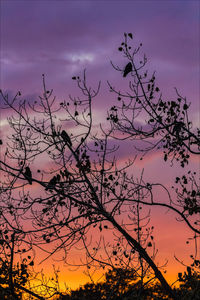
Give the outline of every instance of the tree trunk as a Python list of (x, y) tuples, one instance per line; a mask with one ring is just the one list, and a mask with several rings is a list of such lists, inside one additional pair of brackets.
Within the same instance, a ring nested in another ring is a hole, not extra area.
[(171, 298), (175, 300), (179, 300), (175, 293), (167, 282), (166, 280), (158, 268), (148, 254), (144, 248), (131, 236), (120, 226), (112, 216), (108, 215), (107, 216), (106, 216), (111, 223), (112, 223), (115, 228), (119, 231), (134, 248), (148, 264), (153, 270), (157, 279), (159, 280), (162, 286), (165, 291), (170, 297)]

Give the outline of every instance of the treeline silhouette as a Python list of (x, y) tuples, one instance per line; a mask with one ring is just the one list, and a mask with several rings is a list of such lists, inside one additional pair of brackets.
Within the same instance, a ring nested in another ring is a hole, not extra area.
[[(153, 299), (157, 300), (166, 299), (170, 299), (158, 281), (153, 282), (149, 285), (146, 285), (139, 280), (135, 274), (133, 270), (124, 270), (119, 268), (112, 270), (108, 271), (105, 276), (105, 281), (100, 282), (96, 283), (88, 283), (75, 290), (72, 290), (69, 294), (60, 296), (59, 299), (62, 300), (105, 300), (103, 299), (110, 300), (148, 300)], [(180, 284), (179, 288), (173, 288), (176, 294), (179, 299), (191, 299), (196, 300), (200, 299), (200, 275), (195, 272), (192, 273), (190, 268), (187, 268), (187, 271), (183, 274), (179, 272), (179, 278), (178, 280)]]
[[(54, 293), (53, 296), (49, 297), (47, 292), (43, 293), (43, 297), (36, 293), (29, 294), (29, 298), (25, 298), (22, 292), (26, 292), (26, 288), (18, 292), (14, 298), (8, 284), (8, 277), (6, 274), (5, 269), (1, 268), (0, 283), (0, 299), (5, 300), (38, 299), (43, 300), (47, 299), (56, 300), (139, 300), (159, 300), (170, 299), (158, 281), (159, 280), (149, 280), (152, 282), (145, 285), (136, 274), (135, 270), (118, 268), (107, 271), (105, 275), (105, 279), (96, 283), (87, 283), (77, 289), (64, 292), (60, 292), (58, 288)], [(178, 277), (176, 282), (178, 287), (174, 287), (173, 289), (179, 300), (200, 300), (200, 274), (192, 271), (188, 266), (186, 272), (182, 273), (178, 273)], [(16, 283), (20, 281), (19, 287), (23, 287), (28, 280), (29, 275), (27, 270), (25, 267), (24, 272), (25, 273), (20, 275), (17, 271), (12, 274), (15, 276)]]

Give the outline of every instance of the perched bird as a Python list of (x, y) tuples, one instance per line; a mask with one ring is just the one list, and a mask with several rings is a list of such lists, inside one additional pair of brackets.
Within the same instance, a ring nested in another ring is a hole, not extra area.
[(26, 178), (30, 185), (32, 185), (32, 173), (29, 167), (26, 167), (25, 170), (24, 174), (23, 174), (25, 178)]
[(132, 33), (128, 33), (128, 35), (132, 40), (133, 38), (133, 37)]
[(128, 73), (130, 73), (132, 70), (132, 65), (130, 61), (126, 66), (124, 70), (123, 77), (126, 77)]
[(62, 130), (61, 135), (62, 138), (65, 143), (71, 146), (72, 146), (72, 144), (71, 140), (69, 136), (65, 130)]
[(46, 190), (55, 188), (55, 186), (57, 182), (57, 178), (55, 175), (48, 183), (47, 187), (46, 185)]

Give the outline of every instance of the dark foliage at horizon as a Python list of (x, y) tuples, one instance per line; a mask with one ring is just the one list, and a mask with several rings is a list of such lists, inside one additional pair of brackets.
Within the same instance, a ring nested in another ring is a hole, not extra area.
[[(120, 269), (116, 269), (108, 271), (105, 276), (105, 281), (96, 283), (88, 283), (77, 289), (72, 291), (66, 295), (63, 295), (58, 298), (60, 300), (80, 300), (78, 299), (87, 300), (104, 300), (102, 299), (111, 300), (138, 300), (136, 299), (146, 300), (150, 299), (159, 300), (170, 299), (166, 293), (158, 282), (153, 283), (149, 286), (141, 285), (141, 281), (137, 277), (134, 272), (134, 270), (125, 270), (118, 268)], [(197, 272), (192, 273), (191, 269), (187, 269), (187, 272), (184, 272), (178, 280), (180, 283), (180, 288), (173, 288), (179, 298), (179, 299), (196, 300), (200, 299), (200, 274), (196, 273)]]

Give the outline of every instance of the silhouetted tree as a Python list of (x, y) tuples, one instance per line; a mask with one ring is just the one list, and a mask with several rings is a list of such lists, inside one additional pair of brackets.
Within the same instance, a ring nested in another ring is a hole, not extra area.
[(179, 276), (180, 287), (179, 292), (179, 297), (183, 299), (192, 299), (196, 300), (200, 299), (200, 272), (192, 271), (193, 270), (189, 267), (187, 267), (187, 272), (184, 272), (184, 274), (180, 273), (178, 274)]
[[(169, 101), (165, 99), (156, 83), (156, 79), (155, 74), (148, 76), (148, 72), (144, 68), (147, 63), (147, 59), (145, 55), (139, 62), (136, 58), (143, 44), (133, 50), (129, 43), (129, 35), (125, 33), (124, 40), (118, 50), (123, 53), (126, 58), (132, 66), (132, 71), (129, 86), (129, 91), (116, 90), (108, 81), (110, 92), (117, 94), (117, 104), (111, 107), (107, 119), (110, 120), (114, 133), (113, 137), (117, 140), (132, 140), (134, 146), (138, 151), (143, 153), (141, 159), (145, 156), (147, 152), (155, 150), (163, 152), (164, 158), (164, 162), (170, 160), (172, 168), (175, 161), (179, 162), (182, 168), (189, 164), (190, 155), (200, 156), (200, 129), (194, 127), (192, 122), (189, 117), (188, 112), (190, 106), (186, 98), (182, 97), (176, 89), (176, 98)], [(200, 211), (200, 191), (198, 182), (199, 180), (198, 176), (194, 171), (190, 170), (187, 174), (182, 173), (180, 177), (174, 178), (174, 184), (173, 189), (177, 195), (177, 199), (172, 201), (173, 196), (171, 196), (168, 189), (169, 202), (167, 203), (156, 201), (156, 197), (152, 197), (149, 202), (144, 201), (141, 203), (151, 206), (161, 206), (166, 207), (173, 211), (181, 217), (193, 231), (199, 235), (200, 231), (198, 226), (200, 221), (198, 216)], [(149, 188), (153, 192), (155, 185), (148, 183)], [(112, 64), (117, 71), (122, 71), (119, 67)], [(143, 142), (142, 146), (137, 146), (137, 141)], [(194, 216), (197, 217), (193, 223)], [(141, 119), (145, 121), (142, 124)]]
[[(0, 162), (2, 175), (1, 186), (1, 212), (0, 219), (2, 226), (6, 225), (8, 232), (16, 232), (21, 236), (20, 242), (31, 249), (42, 248), (47, 254), (47, 258), (59, 251), (64, 252), (63, 260), (67, 263), (72, 248), (76, 245), (82, 245), (85, 252), (85, 261), (78, 261), (78, 265), (85, 264), (90, 277), (90, 268), (113, 268), (110, 286), (113, 291), (124, 289), (121, 274), (126, 274), (131, 270), (133, 278), (137, 275), (137, 287), (142, 296), (149, 282), (158, 279), (168, 298), (178, 299), (176, 293), (170, 286), (154, 261), (156, 253), (153, 235), (153, 227), (149, 225), (150, 214), (140, 212), (143, 205), (153, 206), (160, 205), (176, 212), (196, 234), (200, 234), (197, 219), (194, 224), (189, 217), (199, 212), (199, 188), (193, 173), (188, 174), (188, 181), (186, 177), (176, 179), (182, 190), (176, 189), (180, 210), (172, 204), (170, 194), (162, 184), (145, 182), (142, 175), (137, 179), (130, 173), (136, 158), (120, 166), (115, 158), (119, 145), (113, 145), (113, 138), (120, 139), (117, 133), (121, 131), (126, 139), (152, 140), (149, 148), (142, 148), (145, 152), (161, 146), (165, 149), (164, 157), (166, 161), (172, 154), (172, 159), (180, 159), (182, 167), (189, 162), (189, 152), (199, 155), (199, 134), (192, 131), (187, 112), (188, 106), (180, 95), (177, 101), (165, 102), (160, 95), (158, 102), (154, 102), (154, 93), (159, 93), (159, 88), (155, 86), (155, 75), (147, 80), (147, 74), (139, 75), (139, 72), (146, 63), (146, 58), (141, 62), (140, 67), (136, 67), (134, 59), (140, 47), (136, 49), (130, 55), (127, 38), (132, 38), (132, 33), (125, 34), (125, 40), (119, 49), (125, 54), (129, 61), (125, 68), (114, 67), (123, 73), (124, 78), (129, 72), (134, 79), (130, 86), (133, 94), (116, 91), (109, 83), (111, 91), (116, 93), (119, 101), (125, 98), (128, 102), (122, 101), (122, 106), (113, 106), (108, 116), (108, 125), (93, 128), (93, 100), (99, 92), (100, 83), (96, 90), (87, 85), (85, 71), (83, 77), (73, 77), (83, 97), (74, 98), (58, 103), (53, 96), (53, 91), (46, 88), (45, 78), (43, 75), (43, 91), (38, 100), (30, 101), (23, 100), (19, 91), (13, 99), (1, 91), (4, 109), (9, 109), (15, 114), (7, 119), (13, 132), (6, 145), (3, 140), (1, 146), (4, 153)], [(143, 111), (148, 115), (147, 129), (129, 120)], [(169, 196), (169, 204), (156, 201), (154, 190), (159, 185)], [(18, 287), (13, 280), (14, 268), (9, 275), (9, 287), (14, 296)], [(114, 241), (105, 242), (104, 235), (108, 229), (114, 234)], [(100, 293), (101, 286), (88, 285), (87, 289), (95, 289), (96, 296)], [(24, 219), (28, 223), (31, 229), (24, 227)], [(192, 189), (184, 187), (190, 181)], [(161, 137), (159, 141), (153, 139), (157, 135)], [(109, 287), (109, 272), (106, 283)]]
[[(132, 71), (130, 79), (129, 90), (124, 92), (116, 89), (109, 83), (110, 91), (117, 95), (118, 102), (115, 107), (114, 116), (112, 106), (109, 118), (112, 122), (116, 132), (123, 132), (123, 140), (127, 139), (144, 141), (141, 151), (145, 152), (155, 149), (161, 149), (164, 153), (164, 160), (172, 160), (177, 159), (180, 163), (183, 168), (189, 162), (190, 154), (200, 155), (200, 128), (193, 128), (193, 124), (188, 115), (189, 105), (187, 99), (180, 95), (176, 88), (176, 98), (169, 101), (165, 99), (156, 83), (156, 78), (155, 73), (148, 77), (148, 72), (144, 69), (147, 63), (147, 59), (146, 54), (139, 62), (136, 58), (142, 46), (142, 44), (132, 50), (128, 40), (129, 36), (125, 33), (124, 40), (118, 50), (123, 53), (128, 61), (127, 69)], [(116, 70), (121, 72), (123, 69), (113, 65)], [(144, 124), (139, 121), (142, 117)], [(118, 140), (121, 137), (117, 136)]]

